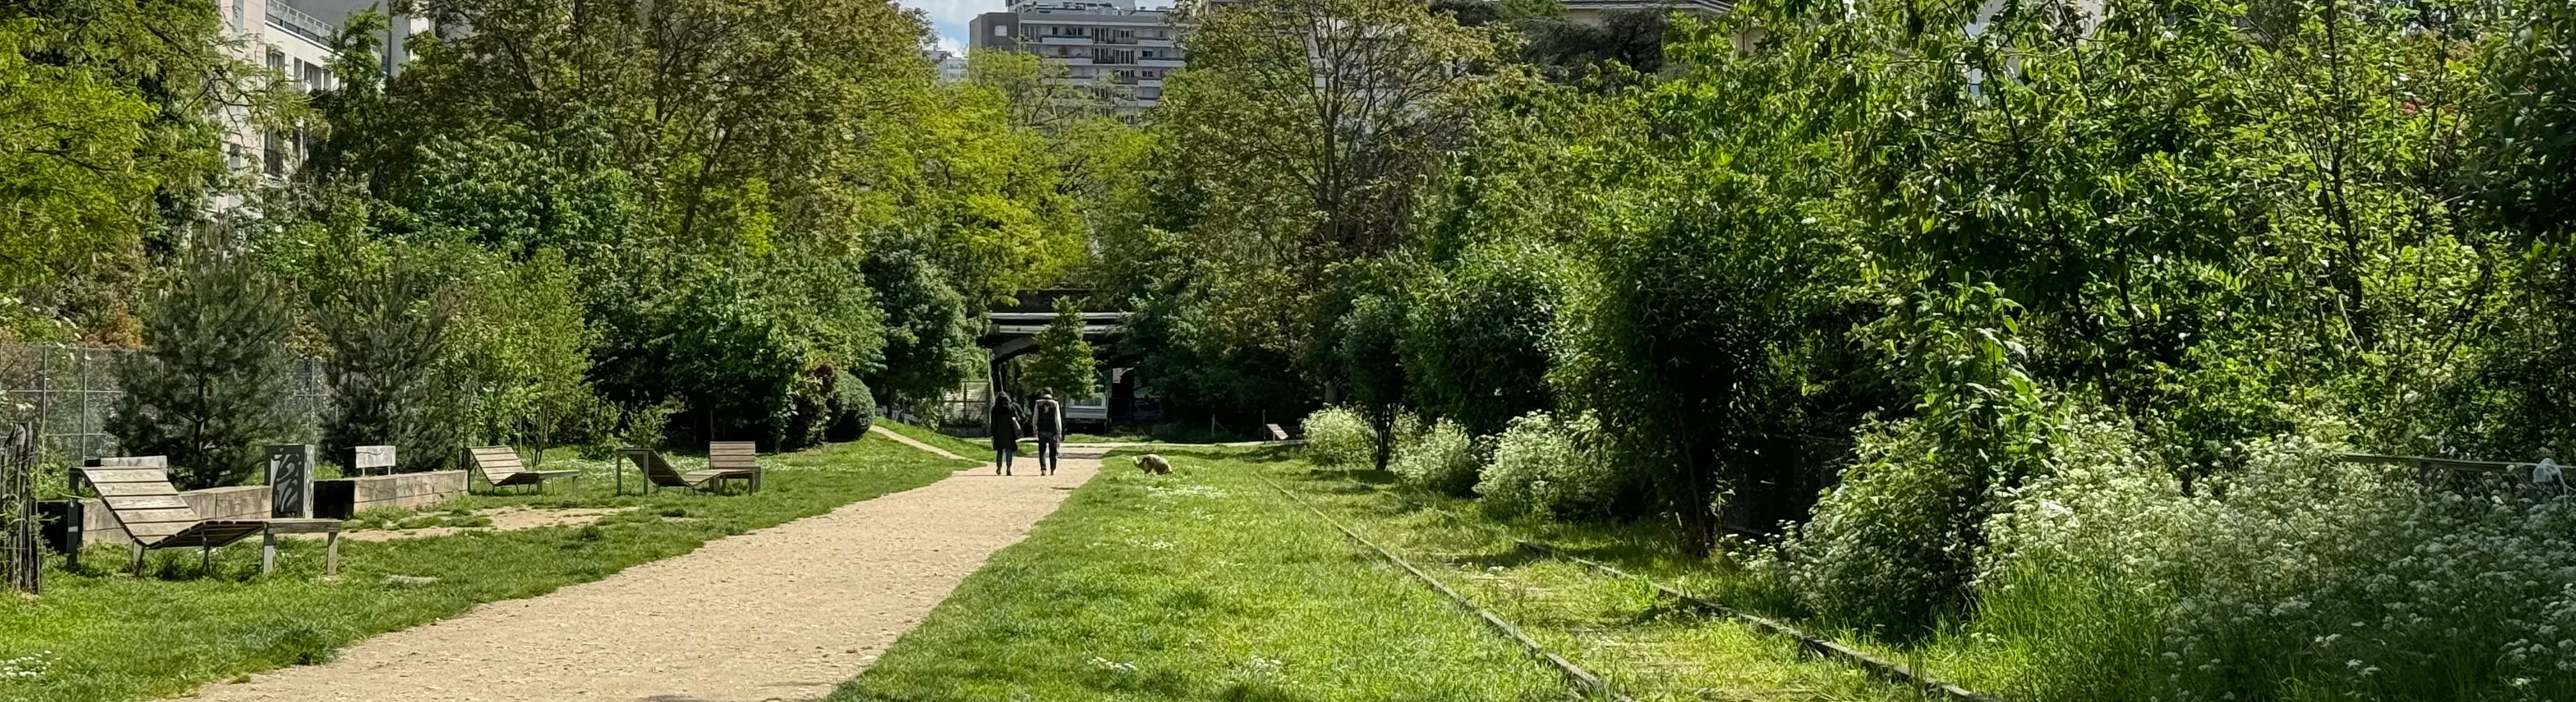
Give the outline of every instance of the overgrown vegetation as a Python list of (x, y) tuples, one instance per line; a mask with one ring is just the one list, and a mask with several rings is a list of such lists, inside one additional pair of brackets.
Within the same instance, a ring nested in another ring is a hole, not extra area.
[[(2540, 632), (2575, 598), (2560, 576), (2562, 546), (2534, 542), (2571, 499), (2521, 473), (2419, 480), (2339, 464), (2337, 451), (2530, 461), (2569, 454), (2562, 412), (2532, 399), (2564, 394), (2548, 368), (2566, 303), (2532, 291), (2558, 289), (2564, 220), (2541, 221), (2568, 193), (2557, 118), (2576, 72), (2553, 45), (2575, 16), (2551, 2), (2390, 6), (2355, 2), (1740, 3), (1721, 19), (1672, 22), (1654, 72), (1496, 60), (1421, 96), (1472, 117), (1441, 133), (1437, 165), (1370, 183), (1396, 213), (1356, 225), (1367, 234), (1315, 242), (1243, 224), (1284, 221), (1318, 208), (1299, 198), (1228, 202), (1269, 213), (1177, 208), (1161, 224), (1183, 243), (1168, 266), (1199, 273), (1190, 285), (1140, 288), (1146, 320), (1223, 337), (1194, 343), (1280, 352), (1282, 374), (1338, 408), (1315, 414), (1316, 462), (1347, 468), (1356, 449), (1395, 446), (1394, 475), (1455, 494), (1454, 473), (1406, 463), (1401, 441), (1355, 442), (1354, 423), (1387, 437), (1392, 417), (1466, 427), (1480, 512), (1629, 525), (1662, 533), (1673, 549), (1729, 565), (1728, 591), (1747, 605), (1916, 655), (1936, 655), (1994, 691), (2039, 699), (2551, 699), (2576, 675), (2576, 654)], [(1372, 134), (1203, 132), (1229, 112), (1176, 97), (1153, 117), (1175, 159), (1190, 150), (1313, 153), (1313, 146)], [(1445, 5), (1425, 20), (1495, 50), (1543, 45), (1527, 9)], [(2412, 574), (2406, 587), (2503, 605), (2429, 613), (2419, 596), (2340, 576), (2384, 568)], [(1252, 55), (1194, 55), (1190, 74), (1314, 71), (1313, 65)], [(1217, 198), (1259, 178), (1174, 168), (1173, 189)], [(2050, 490), (2103, 470), (2131, 479), (2117, 504)], [(2189, 554), (2149, 548), (2179, 512), (2195, 514)], [(2328, 556), (2293, 532), (2340, 535)], [(2461, 542), (2359, 533), (2462, 533)], [(1265, 241), (1248, 252), (1188, 242)], [(2420, 615), (2445, 633), (2400, 633)], [(2334, 494), (2296, 492), (2293, 485), (2343, 484)], [(1239, 290), (1298, 291), (1249, 301)]]

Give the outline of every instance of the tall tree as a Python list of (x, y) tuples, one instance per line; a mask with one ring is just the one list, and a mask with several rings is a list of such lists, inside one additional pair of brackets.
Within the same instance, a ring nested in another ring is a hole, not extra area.
[(115, 368), (121, 394), (106, 427), (127, 454), (168, 456), (174, 481), (184, 490), (233, 485), (255, 473), (263, 443), (300, 438), (290, 410), (292, 353), (286, 342), (294, 317), (287, 289), (241, 251), (207, 251), (196, 254), (174, 284), (157, 296), (145, 317), (143, 339), (148, 348), (125, 356)]
[(1318, 371), (1322, 350), (1313, 348), (1320, 296), (1336, 262), (1385, 256), (1406, 239), (1419, 184), (1463, 132), (1467, 116), (1497, 77), (1494, 44), (1485, 30), (1462, 27), (1450, 16), (1408, 0), (1259, 0), (1211, 5), (1190, 19), (1200, 25), (1187, 41), (1191, 66), (1175, 74), (1152, 120), (1167, 160), (1191, 192), (1196, 210), (1185, 235), (1190, 254), (1215, 270), (1207, 280), (1225, 312), (1215, 315), (1249, 343), (1275, 349)]

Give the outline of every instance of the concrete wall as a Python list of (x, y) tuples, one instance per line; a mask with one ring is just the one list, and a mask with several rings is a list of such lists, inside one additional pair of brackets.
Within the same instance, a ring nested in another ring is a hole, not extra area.
[[(201, 519), (215, 520), (228, 519), (265, 519), (270, 515), (271, 495), (268, 485), (253, 485), (180, 492), (179, 496), (195, 510)], [(124, 544), (132, 542), (102, 502), (94, 498), (83, 501), (83, 544)]]
[(386, 507), (413, 507), (442, 503), (466, 494), (469, 474), (463, 470), (442, 471), (350, 478), (354, 485), (355, 511)]
[[(351, 478), (355, 485), (356, 510), (384, 507), (413, 507), (442, 503), (459, 497), (467, 492), (467, 472), (462, 470)], [(266, 519), (270, 515), (271, 493), (268, 485), (253, 485), (180, 492), (179, 496), (195, 510), (202, 520), (240, 519)], [(83, 501), (83, 543), (123, 545), (132, 542), (100, 500), (87, 499)]]

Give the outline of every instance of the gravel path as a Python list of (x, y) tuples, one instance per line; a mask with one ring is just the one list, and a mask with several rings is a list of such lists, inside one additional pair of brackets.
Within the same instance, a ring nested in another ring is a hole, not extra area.
[(692, 553), (629, 568), (607, 578), (527, 599), (486, 604), (456, 618), (370, 638), (344, 650), (332, 664), (288, 668), (256, 676), (251, 682), (208, 685), (198, 693), (205, 700), (495, 701), (738, 702), (817, 699), (867, 668), (899, 636), (910, 629), (995, 551), (1016, 542), (1099, 468), (1098, 453), (1066, 454), (1058, 476), (1038, 477), (1032, 460), (1013, 478), (971, 468), (934, 484), (849, 505), (826, 514), (708, 543)]
[(882, 426), (872, 426), (870, 433), (878, 435), (942, 457), (961, 460), (981, 460), (979, 459), (969, 459), (937, 446), (917, 440), (903, 434), (895, 432)]

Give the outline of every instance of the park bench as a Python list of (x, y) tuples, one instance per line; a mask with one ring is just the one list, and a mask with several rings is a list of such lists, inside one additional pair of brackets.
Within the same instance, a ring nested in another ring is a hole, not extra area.
[(737, 468), (712, 468), (685, 473), (681, 473), (656, 451), (642, 448), (621, 449), (621, 454), (635, 465), (642, 474), (647, 491), (668, 487), (694, 488), (721, 487), (722, 480), (739, 479), (756, 485), (759, 471), (756, 467), (748, 470)]
[(751, 492), (757, 492), (761, 484), (762, 468), (757, 457), (756, 444), (752, 442), (711, 442), (709, 446), (709, 469), (721, 470), (750, 471), (749, 486)]
[(526, 468), (513, 448), (505, 446), (470, 447), (469, 452), (475, 467), (495, 489), (510, 485), (528, 485), (540, 493), (546, 481), (561, 478), (578, 477), (579, 471), (573, 470), (538, 471)]
[(195, 546), (201, 549), (201, 566), (209, 560), (211, 550), (259, 533), (263, 538), (261, 573), (274, 572), (276, 534), (317, 533), (327, 534), (326, 575), (336, 575), (338, 538), (342, 520), (299, 518), (204, 520), (179, 494), (168, 478), (166, 457), (157, 456), (102, 459), (99, 466), (81, 468), (83, 478), (99, 496), (131, 541), (134, 572), (141, 575), (145, 551)]

